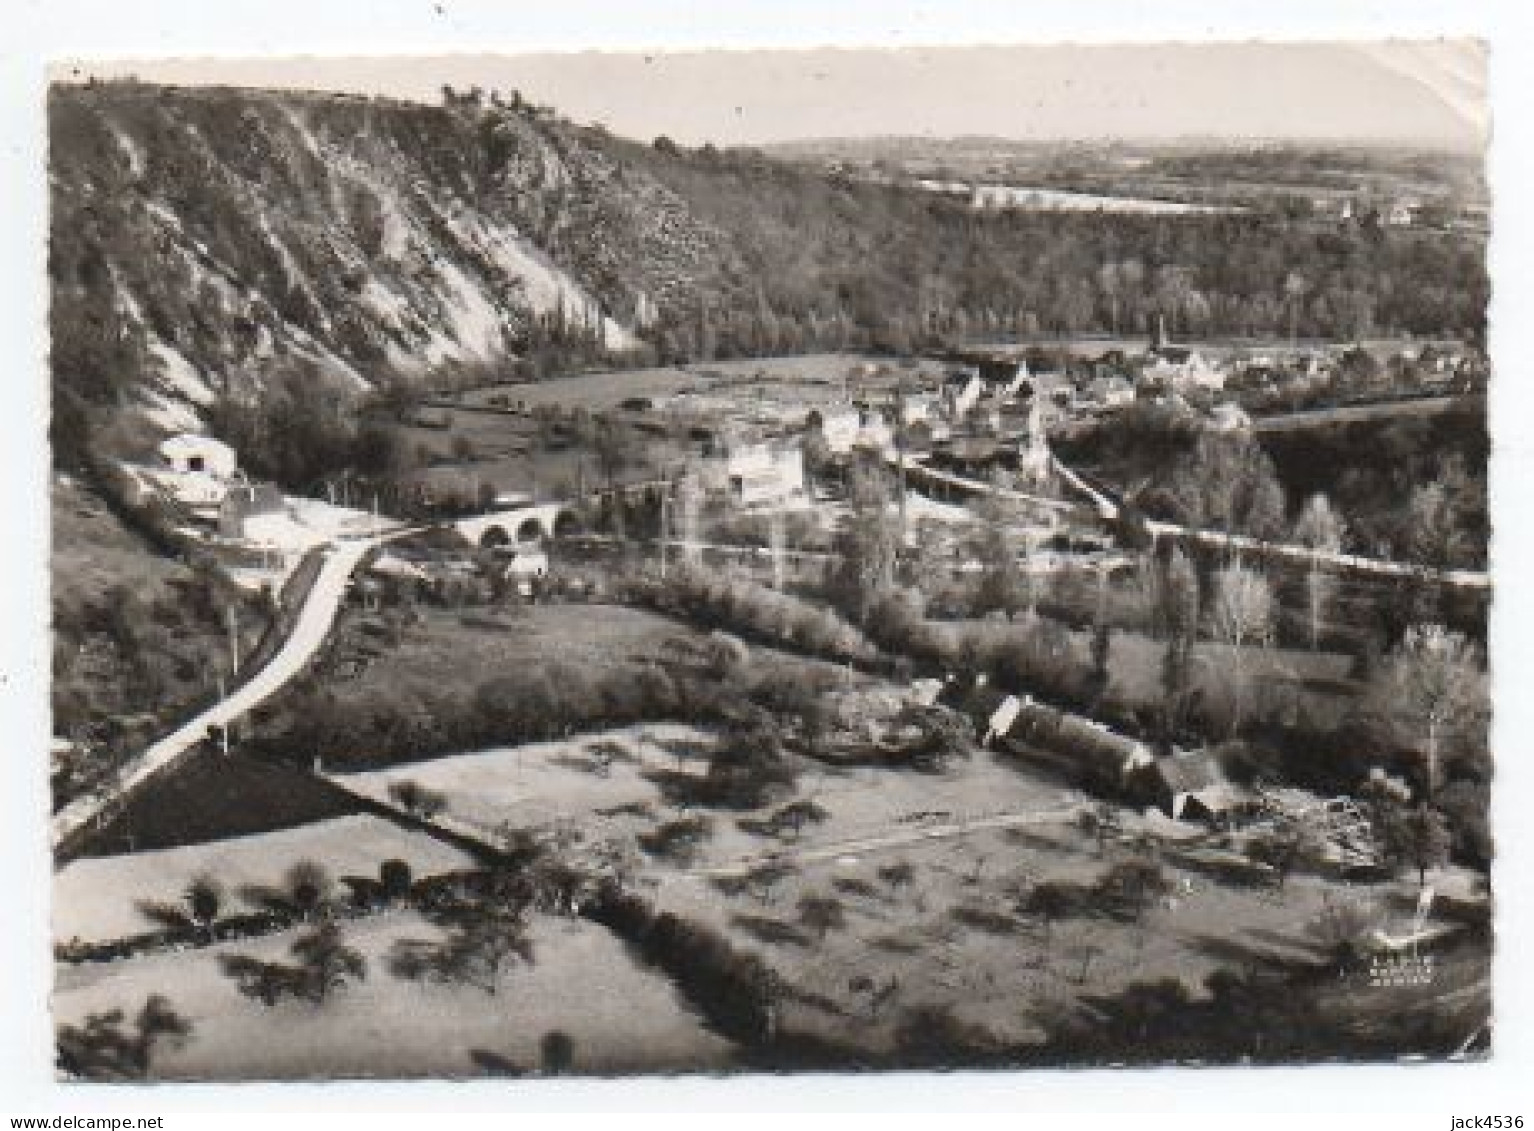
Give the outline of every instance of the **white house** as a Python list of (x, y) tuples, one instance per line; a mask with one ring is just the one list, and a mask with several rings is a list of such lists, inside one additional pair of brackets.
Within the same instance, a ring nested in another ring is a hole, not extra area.
[(893, 427), (884, 412), (872, 404), (826, 411), (822, 418), (822, 431), (830, 451), (837, 454), (846, 454), (856, 447), (885, 450), (894, 444)]
[(702, 481), (706, 490), (726, 493), (736, 503), (744, 506), (781, 503), (804, 497), (806, 489), (802, 448), (796, 443), (754, 443), (735, 446), (705, 461), (702, 470)]
[(1223, 391), (1226, 375), (1223, 370), (1198, 351), (1178, 348), (1165, 348), (1156, 353), (1153, 360), (1144, 368), (1142, 375), (1144, 380), (1165, 384), (1175, 389), (1200, 388), (1212, 392)]
[(1420, 206), (1417, 201), (1408, 199), (1394, 201), (1390, 207), (1386, 216), (1386, 223), (1392, 226), (1410, 226), (1414, 221), (1417, 211)]
[(225, 480), (232, 477), (238, 466), (237, 456), (231, 447), (214, 438), (192, 434), (181, 434), (165, 439), (158, 449), (167, 469), (177, 474), (203, 474)]
[(828, 449), (833, 453), (846, 454), (858, 443), (861, 431), (861, 419), (859, 411), (853, 407), (826, 412), (822, 415), (821, 430)]
[(1249, 415), (1235, 402), (1226, 401), (1215, 404), (1210, 414), (1211, 425), (1216, 431), (1227, 432), (1243, 432), (1251, 430), (1251, 421)]
[(235, 452), (231, 447), (213, 438), (190, 434), (181, 434), (167, 439), (159, 447), (161, 465), (153, 469), (153, 478), (160, 487), (182, 505), (204, 513), (207, 518), (215, 518), (232, 482), (239, 474)]

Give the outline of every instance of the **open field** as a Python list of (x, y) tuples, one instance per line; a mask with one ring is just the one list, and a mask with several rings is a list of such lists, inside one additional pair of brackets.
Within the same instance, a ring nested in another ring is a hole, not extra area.
[(570, 664), (594, 675), (655, 658), (666, 640), (699, 636), (692, 628), (659, 615), (627, 606), (603, 604), (518, 605), (498, 616), (464, 614), (440, 608), (423, 609), (423, 619), (409, 629), (404, 639), (369, 662), (364, 677), (335, 685), (336, 694), (342, 701), (403, 693), (440, 695), (471, 691), (480, 680), (500, 673), (514, 677), (551, 664)]
[(53, 893), (53, 932), (56, 940), (90, 943), (141, 934), (157, 927), (137, 910), (139, 901), (178, 904), (191, 881), (204, 874), (218, 880), (232, 904), (240, 888), (247, 885), (279, 886), (288, 867), (301, 860), (320, 862), (335, 879), (349, 875), (376, 877), (380, 863), (393, 858), (406, 861), (417, 878), (458, 870), (474, 864), (466, 855), (422, 834), (407, 831), (374, 816), (360, 815), (327, 819), (293, 829), (225, 839), (205, 844), (72, 861), (55, 875)]
[[(545, 497), (568, 497), (574, 495), (578, 483), (584, 482), (588, 487), (606, 483), (593, 451), (572, 444), (551, 446), (540, 439), (535, 423), (526, 417), (500, 413), (431, 408), (429, 416), (446, 421), (446, 428), (401, 427), (401, 434), (411, 447), (429, 453), (432, 464), (418, 473), (422, 482), (438, 488), (459, 487), (472, 491), (484, 482), (502, 491), (525, 491)], [(682, 445), (665, 437), (646, 435), (644, 447), (635, 450), (640, 459), (615, 471), (614, 483), (641, 482), (655, 477), (658, 470), (672, 464), (686, 453)]]
[[(1314, 718), (1336, 726), (1358, 692), (1352, 678), (1354, 657), (1332, 652), (1254, 646), (1240, 649), (1251, 684), (1275, 706), (1286, 701), (1302, 708)], [(1166, 644), (1141, 633), (1118, 629), (1112, 632), (1108, 662), (1110, 677), (1108, 697), (1130, 708), (1154, 706), (1162, 700), (1161, 667)], [(1230, 645), (1203, 640), (1194, 647), (1193, 688), (1209, 697), (1224, 684), (1222, 674), (1229, 671), (1236, 649)], [(981, 639), (1013, 639), (1021, 629), (1006, 621), (962, 621), (967, 633), (978, 633)], [(1092, 634), (1086, 632), (1069, 632), (1079, 654), (1087, 654)]]
[[(466, 403), (489, 404), (491, 397), (505, 397), (510, 404), (524, 403), (529, 409), (546, 403), (566, 408), (583, 407), (593, 411), (614, 407), (629, 397), (667, 397), (682, 393), (704, 393), (746, 389), (753, 396), (756, 388), (789, 387), (816, 400), (840, 395), (843, 378), (855, 367), (888, 365), (892, 359), (851, 352), (765, 358), (750, 358), (696, 363), (685, 366), (592, 373), (540, 382), (510, 384), (474, 391), (464, 397)], [(909, 371), (936, 371), (935, 363), (923, 360)], [(759, 385), (751, 379), (760, 375), (765, 379)]]
[[(490, 830), (503, 822), (529, 830), (577, 829), (584, 846), (616, 847), (635, 862), (644, 862), (636, 840), (665, 822), (707, 812), (712, 830), (687, 868), (703, 872), (741, 868), (775, 854), (818, 851), (871, 839), (920, 840), (934, 824), (984, 819), (1000, 814), (1036, 814), (1047, 820), (1070, 814), (1081, 801), (1080, 795), (1008, 760), (982, 751), (938, 774), (859, 767), (832, 768), (806, 758), (794, 759), (800, 771), (795, 797), (820, 805), (826, 816), (790, 839), (776, 838), (741, 827), (764, 813), (680, 806), (669, 800), (660, 780), (667, 774), (700, 774), (719, 738), (693, 728), (667, 724), (623, 728), (569, 739), (417, 762), (395, 770), (348, 775), (337, 780), (381, 801), (393, 781), (408, 780), (444, 794), (450, 816)], [(674, 871), (674, 865), (651, 861), (642, 871), (659, 875)], [(604, 755), (605, 768), (599, 769), (597, 755)]]
[[(858, 354), (823, 354), (697, 363), (689, 366), (593, 373), (538, 382), (500, 385), (466, 391), (449, 403), (435, 402), (420, 415), (439, 426), (403, 425), (399, 431), (410, 447), (428, 455), (430, 465), (419, 474), (427, 484), (473, 490), (485, 482), (500, 490), (538, 491), (546, 496), (569, 496), (580, 481), (592, 486), (602, 478), (595, 452), (569, 440), (545, 435), (529, 413), (542, 406), (607, 413), (633, 398), (664, 400), (676, 397), (679, 417), (671, 421), (662, 413), (617, 416), (639, 428), (634, 460), (615, 472), (615, 483), (646, 481), (696, 453), (696, 446), (679, 438), (688, 424), (708, 420), (741, 423), (748, 418), (798, 427), (811, 407), (844, 400), (870, 383), (866, 376), (848, 384), (848, 375), (857, 369), (891, 365), (891, 359)], [(934, 379), (943, 367), (931, 360), (902, 361), (899, 371), (909, 381), (921, 372)], [(874, 380), (875, 387), (894, 389), (892, 380)]]
[[(656, 898), (661, 907), (711, 924), (771, 963), (784, 988), (781, 1028), (877, 1056), (923, 1039), (934, 1009), (978, 1030), (981, 1044), (1036, 1044), (1067, 1026), (1092, 1023), (1096, 1002), (1114, 997), (1136, 985), (1170, 979), (1198, 1000), (1208, 976), (1220, 970), (1240, 974), (1265, 965), (1321, 962), (1327, 952), (1307, 926), (1330, 898), (1355, 898), (1353, 888), (1314, 876), (1293, 876), (1282, 890), (1249, 886), (1168, 864), (1169, 890), (1134, 920), (1089, 913), (1046, 920), (1019, 907), (1040, 882), (1091, 885), (1126, 851), (1111, 840), (1104, 850), (1072, 825), (1059, 823), (915, 843), (897, 852), (792, 865), (774, 882), (737, 890), (688, 875), (663, 876)], [(1415, 886), (1401, 883), (1366, 893), (1390, 906), (1386, 921), (1398, 928), (1409, 921)], [(823, 931), (803, 914), (802, 899), (836, 900), (840, 922)], [(908, 865), (905, 876), (888, 866)]]
[(87, 1015), (121, 1007), (131, 1016), (151, 993), (163, 993), (194, 1028), (186, 1047), (158, 1057), (152, 1073), (157, 1078), (239, 1080), (279, 1078), (471, 1076), (480, 1074), (473, 1054), (481, 1050), (531, 1070), (539, 1065), (538, 1043), (545, 1033), (559, 1029), (574, 1039), (574, 1070), (586, 1073), (719, 1069), (730, 1063), (730, 1045), (706, 1029), (662, 976), (637, 965), (613, 934), (584, 921), (535, 917), (530, 924), (536, 963), (503, 970), (495, 996), (471, 986), (403, 981), (388, 972), (385, 956), (397, 938), (432, 939), (437, 930), (412, 913), (394, 912), (343, 924), (346, 941), (362, 952), (368, 964), (366, 981), (347, 985), (321, 1006), (291, 999), (269, 1008), (241, 996), (216, 964), (219, 953), (247, 954), (266, 961), (284, 961), (296, 930), (237, 943), (137, 957), (99, 965), (59, 966), (53, 1001), (56, 1023), (78, 1023)]
[(355, 815), (357, 803), (345, 793), (292, 766), (256, 760), (235, 754), (226, 757), (208, 746), (146, 781), (100, 831), (84, 836), (78, 857), (114, 856), (221, 841), (230, 837), (252, 836)]
[[(1291, 702), (1312, 718), (1332, 727), (1340, 723), (1357, 693), (1350, 679), (1353, 661), (1351, 656), (1289, 649), (1248, 647), (1240, 650), (1255, 696), (1274, 703)], [(1150, 707), (1162, 701), (1160, 667), (1165, 644), (1137, 633), (1115, 632), (1110, 647), (1110, 696), (1128, 705)], [(1194, 688), (1207, 696), (1214, 695), (1224, 682), (1223, 674), (1230, 671), (1237, 649), (1225, 644), (1202, 642), (1194, 648)]]

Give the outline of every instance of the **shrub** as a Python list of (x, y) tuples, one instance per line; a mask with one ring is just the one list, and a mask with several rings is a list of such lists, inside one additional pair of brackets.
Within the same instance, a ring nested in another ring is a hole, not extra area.
[(695, 861), (702, 844), (712, 832), (712, 821), (705, 816), (695, 816), (667, 822), (651, 832), (639, 835), (638, 843), (646, 853), (684, 866)]
[(555, 1030), (544, 1034), (540, 1041), (540, 1055), (543, 1071), (550, 1075), (561, 1075), (570, 1070), (574, 1062), (574, 1041), (569, 1035), (561, 1031)]
[(670, 975), (704, 1017), (723, 1035), (747, 1045), (759, 1046), (772, 1039), (777, 985), (767, 966), (755, 955), (736, 951), (724, 937), (708, 927), (682, 920), (670, 913), (657, 914), (641, 897), (614, 887), (604, 890), (590, 910), (591, 916), (636, 946), (642, 958)]
[(379, 873), (379, 880), (382, 893), (385, 898), (392, 901), (402, 900), (410, 894), (413, 878), (412, 870), (407, 862), (397, 859), (389, 859), (381, 863)]

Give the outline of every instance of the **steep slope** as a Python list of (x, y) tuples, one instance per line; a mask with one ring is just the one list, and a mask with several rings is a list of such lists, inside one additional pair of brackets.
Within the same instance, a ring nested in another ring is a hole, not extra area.
[(629, 351), (657, 303), (647, 287), (665, 288), (700, 259), (714, 258), (717, 235), (694, 223), (673, 195), (528, 113), (227, 89), (187, 90), (120, 83), (55, 89), (51, 98), (54, 363), (58, 380), (88, 403), (126, 396), (166, 429), (195, 425), (196, 411), (220, 394), (259, 386), (265, 373), (289, 363), (302, 364), (342, 387), (363, 388), (391, 376), (422, 374), (445, 365), (495, 362), (542, 338), (580, 338), (598, 352)]

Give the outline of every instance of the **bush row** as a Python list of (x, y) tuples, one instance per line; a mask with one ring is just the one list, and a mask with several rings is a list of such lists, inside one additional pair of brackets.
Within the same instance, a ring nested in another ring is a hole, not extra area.
[(876, 660), (877, 651), (865, 635), (830, 608), (771, 588), (737, 572), (689, 566), (663, 579), (645, 576), (630, 581), (631, 597), (657, 610), (714, 628), (723, 628), (763, 642), (796, 650), (837, 662)]
[(754, 1048), (771, 1042), (775, 1031), (774, 974), (758, 956), (737, 950), (723, 935), (709, 927), (683, 919), (670, 912), (658, 912), (644, 898), (632, 893), (609, 888), (588, 909), (586, 914), (633, 945), (644, 960), (666, 972), (713, 1028), (730, 1039)]

